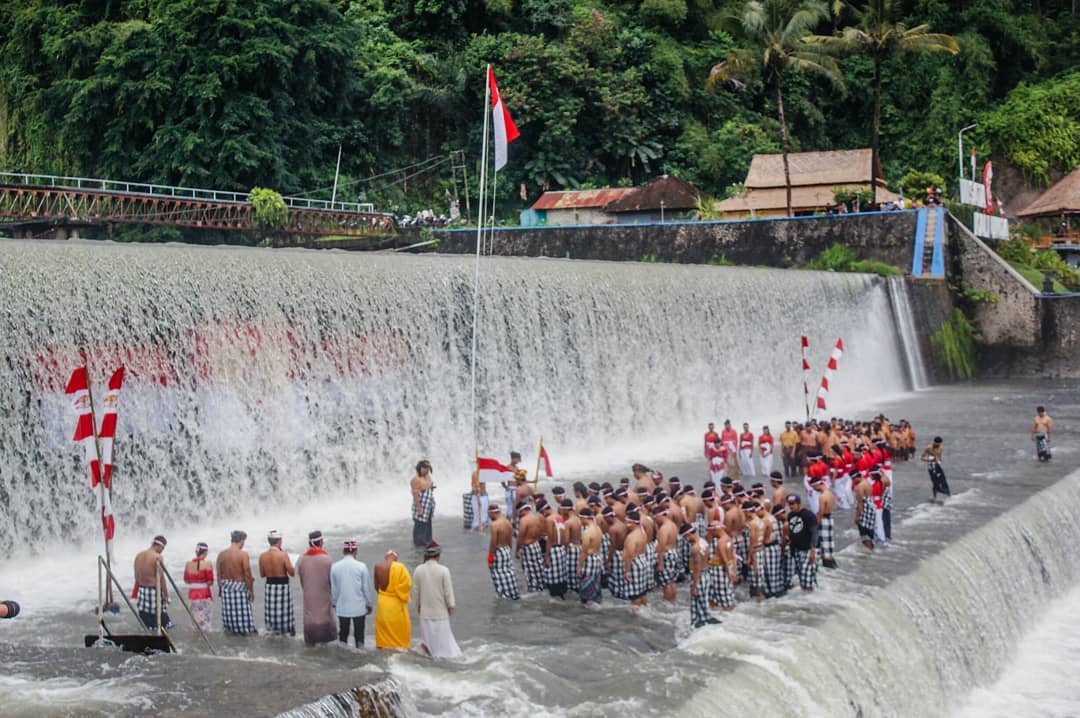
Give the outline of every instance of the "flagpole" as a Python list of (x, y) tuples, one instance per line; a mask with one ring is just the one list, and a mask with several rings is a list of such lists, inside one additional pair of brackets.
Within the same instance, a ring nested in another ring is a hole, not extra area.
[(543, 453), (543, 438), (541, 433), (540, 437), (538, 453), (536, 470), (534, 475), (533, 486), (534, 491), (537, 488), (538, 484), (542, 453)]
[(472, 435), (474, 446), (478, 447), (477, 437), (476, 406), (477, 337), (479, 308), (479, 290), (481, 245), (483, 238), (484, 205), (487, 162), (488, 139), (490, 118), (490, 84), (488, 80), (490, 69), (490, 63), (485, 74), (484, 123), (482, 137), (482, 151), (480, 175), (480, 190), (475, 265), (473, 301), (473, 314), (470, 363), (471, 367), (471, 417)]
[(495, 219), (497, 195), (497, 183), (498, 169), (493, 167), (493, 184), (489, 202), (490, 206), (490, 216), (488, 224), (488, 230), (487, 253), (489, 256), (493, 254), (493, 249), (495, 225)]
[[(90, 409), (92, 430), (95, 452), (97, 459), (97, 467), (98, 475), (93, 478), (98, 478), (98, 485), (102, 510), (105, 505), (105, 490), (100, 448), (98, 441), (98, 432), (91, 385), (90, 373), (84, 360), (84, 369), (87, 379), (87, 393)], [(105, 544), (105, 558), (108, 571), (111, 576), (111, 553), (107, 536), (103, 522), (102, 527)], [(107, 584), (106, 604), (113, 604), (114, 600), (111, 583)], [(104, 517), (103, 512), (98, 519), (103, 521)]]

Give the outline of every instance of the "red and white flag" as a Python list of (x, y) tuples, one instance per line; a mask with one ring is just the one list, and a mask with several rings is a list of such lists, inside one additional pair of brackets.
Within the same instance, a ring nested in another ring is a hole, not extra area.
[(545, 447), (541, 443), (540, 447), (539, 462), (547, 478), (552, 478), (553, 474), (549, 457)]
[(829, 385), (843, 352), (843, 346), (842, 339), (838, 339), (828, 361), (824, 375), (823, 375), (817, 398), (817, 409), (826, 410), (826, 399), (829, 389)]
[(983, 212), (986, 214), (994, 214), (994, 205), (992, 189), (993, 173), (992, 162), (988, 160), (984, 166), (983, 175), (983, 181), (985, 201), (985, 206)]
[(518, 138), (520, 134), (509, 112), (506, 108), (499, 93), (493, 69), (488, 65), (488, 81), (492, 106), (494, 150), (494, 167), (497, 172), (507, 164), (508, 154), (508, 144)]
[(499, 482), (505, 479), (504, 474), (508, 473), (513, 474), (513, 469), (502, 464), (498, 460), (489, 458), (477, 457), (478, 481), (483, 482)]
[(804, 399), (806, 414), (809, 419), (810, 409), (809, 391), (808, 387), (810, 366), (806, 358), (808, 346), (808, 338), (804, 334), (801, 338), (802, 362), (804, 393)]
[(102, 476), (106, 489), (111, 489), (111, 480), (113, 461), (113, 451), (117, 420), (118, 403), (121, 387), (125, 373), (125, 368), (121, 367), (114, 372), (110, 379), (107, 392), (103, 400), (103, 411), (100, 428), (98, 432), (101, 461), (103, 472)]
[[(88, 382), (86, 366), (74, 370), (64, 392), (72, 396), (72, 405), (77, 417), (77, 422), (73, 440), (83, 445), (90, 472), (92, 488), (96, 488), (102, 480), (100, 456), (94, 424), (93, 404)], [(115, 524), (109, 492), (103, 488), (95, 492), (98, 511), (101, 521), (106, 543), (106, 550), (111, 559)], [(118, 373), (122, 382), (122, 368)]]

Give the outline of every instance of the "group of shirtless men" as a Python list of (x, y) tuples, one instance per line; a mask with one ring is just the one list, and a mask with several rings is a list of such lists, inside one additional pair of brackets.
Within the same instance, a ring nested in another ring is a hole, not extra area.
[[(618, 485), (575, 483), (571, 498), (560, 485), (552, 488), (549, 496), (536, 493), (526, 480), (516, 482), (512, 509), (488, 506), (491, 528), (488, 564), (497, 595), (514, 600), (520, 596), (514, 558), (520, 561), (527, 590), (561, 597), (574, 590), (585, 605), (598, 605), (605, 587), (614, 598), (628, 601), (636, 608), (647, 604), (650, 591), (659, 588), (665, 601), (675, 601), (677, 584), (689, 582), (692, 626), (716, 622), (709, 609), (734, 610), (737, 586), (745, 585), (756, 602), (784, 595), (797, 581), (804, 591), (815, 590), (818, 564), (835, 569), (834, 510), (850, 507), (864, 545), (871, 550), (876, 543), (887, 543), (891, 534), (892, 448), (905, 459), (913, 452), (914, 434), (905, 421), (897, 428), (880, 416), (872, 422), (831, 421), (807, 425), (815, 431), (814, 442), (798, 440), (798, 463), (787, 474), (767, 470), (769, 487), (757, 482), (746, 487), (730, 473), (752, 477), (754, 460), (742, 461), (738, 470), (726, 465), (717, 471), (716, 452), (725, 448), (723, 438), (711, 429), (704, 439), (711, 477), (701, 491), (635, 463), (632, 478), (623, 478)], [(789, 492), (784, 480), (796, 475), (803, 480), (802, 496)], [(745, 426), (736, 446), (758, 447)], [(771, 468), (771, 446), (758, 453), (762, 470)]]

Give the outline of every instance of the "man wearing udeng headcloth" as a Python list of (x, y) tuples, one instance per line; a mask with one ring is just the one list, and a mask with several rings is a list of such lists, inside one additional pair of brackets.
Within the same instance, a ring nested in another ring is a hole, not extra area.
[(424, 458), (416, 466), (416, 475), (411, 479), (412, 505), (412, 517), (414, 522), (413, 535), (414, 546), (425, 547), (432, 539), (432, 520), (435, 507), (433, 492), (435, 487), (432, 477), (432, 467), (430, 462)]
[(279, 635), (295, 635), (295, 614), (289, 577), (295, 575), (295, 569), (288, 554), (282, 548), (282, 535), (276, 531), (270, 531), (267, 537), (269, 549), (261, 554), (259, 558), (260, 575), (265, 578), (264, 611), (264, 620), (269, 633)]
[(515, 600), (521, 598), (514, 569), (511, 546), (513, 538), (511, 526), (506, 517), (501, 515), (501, 508), (496, 505), (490, 505), (489, 510), (491, 521), (489, 554), (486, 556), (495, 592), (499, 597)]
[[(164, 536), (159, 535), (154, 537), (151, 546), (136, 555), (134, 565), (136, 588), (136, 606), (143, 623), (152, 630), (156, 630), (158, 625), (157, 616), (158, 587), (157, 564), (167, 543)], [(172, 628), (172, 623), (164, 607), (168, 605), (168, 595), (163, 577), (160, 588), (162, 601), (161, 616), (161, 625), (166, 629)]]
[(303, 593), (304, 639), (307, 644), (329, 643), (338, 639), (336, 620), (332, 603), (331, 572), (333, 561), (323, 547), (323, 536), (321, 531), (316, 530), (309, 533), (309, 549), (299, 560), (298, 572)]
[(250, 557), (243, 549), (247, 534), (241, 530), (234, 530), (231, 534), (231, 546), (218, 554), (216, 567), (219, 580), (219, 595), (221, 599), (221, 607), (223, 628), (228, 633), (244, 635), (256, 633), (252, 608), (254, 597), (253, 586), (254, 582), (250, 564)]

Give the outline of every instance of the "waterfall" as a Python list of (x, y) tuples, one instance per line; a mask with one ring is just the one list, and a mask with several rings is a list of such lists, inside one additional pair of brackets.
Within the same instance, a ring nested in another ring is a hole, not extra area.
[[(1080, 497), (1080, 470), (974, 530), (884, 587), (872, 588), (786, 642), (779, 640), (763, 649), (761, 658), (752, 650), (735, 657), (736, 667), (725, 676), (725, 696), (730, 709), (751, 711), (760, 699), (753, 686), (784, 685), (786, 690), (770, 691), (772, 713), (796, 716), (941, 716), (960, 705), (973, 687), (992, 681), (1013, 656), (1016, 640), (1028, 629), (1040, 607), (1075, 583), (1080, 567), (1071, 548), (1080, 540), (1080, 531), (1073, 517)], [(707, 705), (701, 695), (688, 704), (682, 715), (713, 715), (696, 708)], [(715, 647), (703, 644), (699, 649), (711, 653)]]
[(916, 331), (914, 315), (911, 308), (910, 294), (905, 277), (899, 276), (887, 277), (888, 289), (897, 329), (905, 357), (905, 363), (911, 387), (916, 390), (928, 387), (929, 382), (918, 336)]
[[(114, 367), (123, 362), (129, 370), (120, 401), (114, 505), (120, 536), (134, 527), (167, 526), (306, 502), (360, 491), (374, 501), (382, 489), (399, 488), (420, 456), (432, 459), (440, 479), (465, 488), (474, 447), (469, 414), (469, 361), (472, 279), (468, 257), (371, 255), (331, 252), (78, 242), (0, 242), (0, 359), (0, 501), (9, 519), (0, 523), (0, 540), (15, 548), (43, 535), (87, 541), (98, 537), (83, 461), (71, 440), (73, 417), (63, 390), (68, 375), (86, 355), (97, 394)], [(810, 336), (813, 370), (819, 373), (837, 336), (847, 348), (829, 398), (829, 413), (862, 406), (867, 397), (902, 392), (905, 383), (884, 283), (871, 276), (745, 268), (493, 258), (483, 260), (478, 357), (478, 449), (502, 456), (512, 448), (528, 449), (542, 432), (559, 470), (595, 466), (596, 455), (607, 450), (629, 464), (643, 440), (699, 436), (706, 422), (800, 415), (803, 406), (798, 336)]]

